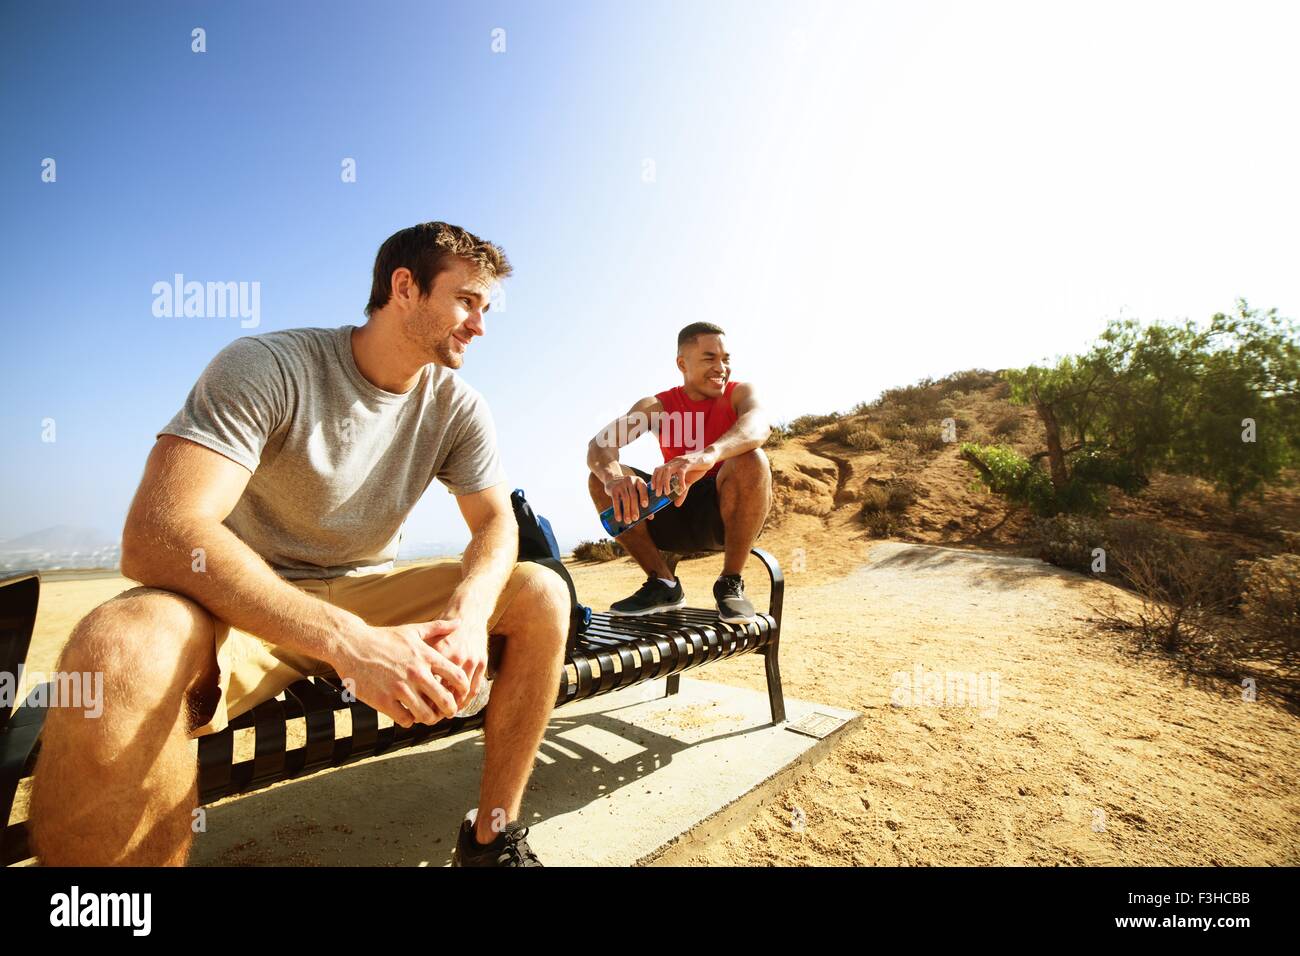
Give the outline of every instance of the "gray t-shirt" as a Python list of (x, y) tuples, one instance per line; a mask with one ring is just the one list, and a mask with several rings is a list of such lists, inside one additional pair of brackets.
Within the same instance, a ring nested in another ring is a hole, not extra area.
[(239, 338), (222, 349), (201, 374), (181, 410), (158, 434), (176, 435), (216, 451), (253, 472), (246, 489), (224, 523), (285, 579), (325, 578), (391, 569), (405, 519), (435, 476), (455, 495), (473, 493), (505, 481), (491, 415), (483, 397), (448, 368), (426, 364), (414, 389), (401, 395), (378, 389), (358, 371), (351, 349), (352, 325), (334, 329), (301, 328)]

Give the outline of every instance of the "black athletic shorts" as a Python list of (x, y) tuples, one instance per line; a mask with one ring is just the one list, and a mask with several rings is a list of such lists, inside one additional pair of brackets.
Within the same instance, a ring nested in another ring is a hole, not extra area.
[[(652, 539), (661, 550), (680, 553), (699, 551), (723, 551), (725, 546), (725, 531), (721, 514), (715, 474), (700, 479), (690, 486), (685, 502), (681, 507), (671, 504), (663, 508), (647, 521)], [(652, 476), (639, 469), (631, 469), (649, 485)], [(653, 497), (653, 490), (647, 492)]]

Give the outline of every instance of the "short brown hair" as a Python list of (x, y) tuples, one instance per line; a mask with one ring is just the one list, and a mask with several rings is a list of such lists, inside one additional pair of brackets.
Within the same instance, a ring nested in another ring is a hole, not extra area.
[(474, 262), (485, 277), (494, 280), (509, 277), (512, 269), (502, 249), (494, 244), (481, 239), (461, 227), (438, 221), (422, 223), (400, 230), (383, 242), (376, 256), (370, 298), (364, 312), (367, 316), (386, 305), (391, 297), (391, 276), (396, 269), (404, 267), (410, 270), (422, 296), (428, 295), (438, 274), (445, 270), (449, 258), (453, 256), (464, 258)]
[(695, 322), (682, 329), (679, 333), (677, 343), (679, 351), (686, 344), (694, 341), (699, 335), (710, 334), (725, 335), (724, 330), (715, 324), (704, 322)]

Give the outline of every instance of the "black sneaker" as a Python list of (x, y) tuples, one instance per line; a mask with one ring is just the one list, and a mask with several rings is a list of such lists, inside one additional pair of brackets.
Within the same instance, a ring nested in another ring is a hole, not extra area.
[(739, 575), (722, 575), (715, 583), (713, 591), (717, 604), (720, 621), (731, 624), (745, 624), (754, 622), (758, 619), (753, 606), (744, 594), (743, 578)]
[(638, 591), (633, 595), (611, 605), (609, 613), (614, 616), (641, 616), (685, 606), (684, 590), (678, 578), (671, 587), (665, 584), (656, 576), (650, 575)]
[(539, 867), (543, 865), (529, 846), (526, 840), (528, 828), (516, 822), (508, 823), (490, 844), (479, 844), (475, 836), (474, 823), (468, 818), (462, 822), (452, 860), (453, 867)]

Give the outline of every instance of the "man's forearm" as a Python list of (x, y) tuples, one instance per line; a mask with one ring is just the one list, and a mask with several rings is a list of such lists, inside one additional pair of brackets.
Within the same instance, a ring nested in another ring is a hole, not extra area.
[(309, 595), (280, 578), (266, 562), (222, 523), (201, 519), (177, 519), (130, 533), (124, 542), (123, 573), (144, 585), (170, 590), (192, 598), (219, 619), (236, 628), (293, 651), (331, 663), (342, 636), (366, 627), (360, 617)]
[(490, 616), (518, 558), (518, 527), (513, 514), (505, 513), (494, 516), (474, 533), (463, 557), (463, 579), (453, 593), (443, 618), (477, 621), (485, 623)]
[(588, 466), (592, 473), (603, 483), (622, 477), (622, 472), (619, 462), (619, 456), (618, 447), (613, 445), (605, 446), (594, 440), (589, 445), (587, 460)]
[(759, 410), (755, 409), (739, 417), (729, 430), (711, 444), (718, 461), (723, 461), (746, 453), (763, 445), (770, 433), (770, 427), (764, 415)]

